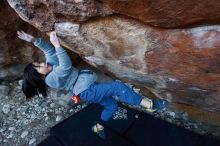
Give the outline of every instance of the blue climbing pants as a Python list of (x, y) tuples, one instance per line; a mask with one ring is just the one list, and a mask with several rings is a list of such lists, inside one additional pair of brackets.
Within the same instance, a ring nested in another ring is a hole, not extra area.
[(123, 83), (121, 82), (115, 81), (117, 82), (105, 83), (96, 83), (92, 84), (89, 88), (81, 93), (80, 94), (81, 101), (82, 100), (88, 101), (93, 103), (97, 103), (101, 104), (104, 108), (101, 115), (101, 120), (106, 122), (107, 121), (111, 118), (117, 109), (117, 103), (114, 98), (111, 97), (113, 96), (117, 96), (119, 100), (125, 103), (132, 105), (139, 105), (142, 99), (140, 95), (139, 95), (135, 92), (129, 87)]

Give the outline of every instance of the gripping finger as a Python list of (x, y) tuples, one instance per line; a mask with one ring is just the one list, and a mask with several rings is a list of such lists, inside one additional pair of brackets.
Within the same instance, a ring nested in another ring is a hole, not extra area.
[(23, 31), (20, 32), (25, 35), (28, 34)]
[(54, 37), (53, 36), (53, 30), (50, 34), (50, 38)]

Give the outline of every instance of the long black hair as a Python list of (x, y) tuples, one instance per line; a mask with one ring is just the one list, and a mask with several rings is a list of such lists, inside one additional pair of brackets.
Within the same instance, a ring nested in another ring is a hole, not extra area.
[(27, 65), (24, 70), (23, 81), (22, 86), (22, 90), (24, 93), (26, 97), (26, 99), (30, 99), (32, 97), (36, 95), (39, 96), (39, 94), (43, 95), (45, 97), (47, 96), (47, 92), (46, 91), (47, 87), (45, 82), (44, 79), (43, 79), (41, 74), (37, 72), (37, 70), (33, 67), (35, 67), (33, 63), (31, 63)]

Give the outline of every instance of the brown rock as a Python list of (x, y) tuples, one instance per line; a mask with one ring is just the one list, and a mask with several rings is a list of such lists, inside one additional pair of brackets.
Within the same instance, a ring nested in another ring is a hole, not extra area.
[(32, 44), (26, 43), (23, 41), (17, 38), (16, 30), (23, 30), (27, 31), (32, 34), (38, 36), (40, 33), (29, 24), (22, 21), (9, 5), (5, 1), (1, 1), (0, 4), (0, 43), (0, 67), (1, 67), (14, 64), (22, 64), (27, 63), (33, 61), (33, 57), (35, 60), (40, 59), (38, 60), (43, 60), (43, 58), (42, 53), (35, 48)]
[(23, 20), (28, 22), (30, 23), (42, 31), (49, 31), (53, 30), (53, 24), (57, 21), (62, 21), (66, 20), (80, 23), (89, 19), (92, 17), (103, 16), (107, 15), (112, 13), (107, 9), (100, 6), (102, 5), (98, 2), (93, 0), (81, 0), (65, 1), (59, 0), (61, 1), (47, 0), (49, 1), (41, 0), (19, 0), (21, 1), (8, 0), (8, 2), (12, 8), (16, 11)]
[(218, 0), (171, 0), (173, 1), (167, 0), (158, 0), (160, 1), (150, 0), (101, 0), (105, 6), (111, 9), (115, 13), (125, 15), (141, 21), (153, 26), (163, 27), (166, 28), (179, 27), (191, 25), (207, 24), (220, 23), (220, 1)]
[(140, 24), (134, 21), (117, 17), (109, 17), (107, 18), (89, 22), (81, 26), (80, 32), (78, 36), (65, 36), (66, 28), (62, 27), (55, 27), (56, 30), (61, 37), (67, 47), (76, 44), (80, 46), (73, 51), (81, 53), (88, 62), (108, 72), (110, 72), (117, 76), (117, 77), (134, 81), (146, 86), (154, 93), (160, 97), (166, 98), (174, 102), (179, 102), (196, 106), (205, 109), (217, 111), (220, 111), (220, 105), (214, 103), (220, 103), (219, 97), (220, 69), (218, 65), (220, 62), (219, 56), (220, 38), (220, 26), (206, 26), (188, 29), (178, 29), (168, 30), (154, 29)]
[(0, 30), (0, 40), (5, 38), (7, 34), (6, 33), (4, 30)]

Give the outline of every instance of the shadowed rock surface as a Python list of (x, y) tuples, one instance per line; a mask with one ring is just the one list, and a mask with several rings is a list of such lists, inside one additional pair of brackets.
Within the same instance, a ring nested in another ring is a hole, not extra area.
[(23, 42), (16, 38), (16, 31), (22, 29), (28, 31), (34, 35), (40, 35), (40, 33), (35, 29), (28, 24), (21, 20), (15, 12), (11, 9), (7, 3), (7, 2), (0, 1), (0, 42), (1, 40), (0, 46), (1, 50), (0, 55), (0, 64), (1, 68), (3, 66), (10, 65), (18, 63), (25, 63), (31, 60), (36, 59), (43, 59), (42, 54), (38, 49), (34, 49), (33, 45)]

